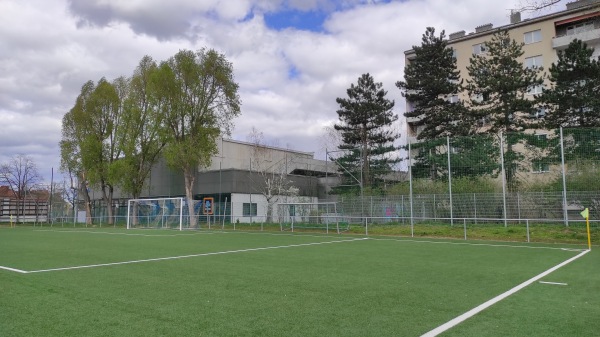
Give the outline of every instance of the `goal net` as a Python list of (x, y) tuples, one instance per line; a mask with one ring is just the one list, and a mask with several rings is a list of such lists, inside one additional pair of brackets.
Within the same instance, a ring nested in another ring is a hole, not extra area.
[(332, 231), (339, 233), (348, 230), (349, 226), (338, 211), (336, 202), (318, 202), (314, 203), (281, 203), (277, 205), (277, 213), (281, 231), (307, 230), (308, 231), (324, 231), (328, 233)]
[(128, 200), (127, 215), (127, 229), (138, 228), (171, 229), (183, 230), (183, 214), (184, 198), (178, 197), (176, 198), (135, 199)]

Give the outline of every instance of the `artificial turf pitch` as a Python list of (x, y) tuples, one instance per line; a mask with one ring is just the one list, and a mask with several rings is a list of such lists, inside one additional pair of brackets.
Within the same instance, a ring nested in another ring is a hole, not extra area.
[[(577, 246), (428, 240), (340, 235), (148, 230), (1, 228), (0, 233), (0, 336), (420, 336), (500, 294), (581, 253), (587, 247)], [(525, 288), (444, 332), (440, 336), (595, 336), (600, 334), (600, 254), (594, 250), (541, 279)]]

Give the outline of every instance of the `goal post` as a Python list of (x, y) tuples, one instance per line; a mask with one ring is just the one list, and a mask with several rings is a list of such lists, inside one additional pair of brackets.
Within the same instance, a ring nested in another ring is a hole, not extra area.
[(290, 230), (302, 230), (319, 231), (324, 230), (327, 234), (330, 231), (336, 231), (339, 235), (340, 231), (348, 230), (348, 224), (343, 222), (342, 216), (338, 212), (337, 202), (297, 202), (299, 203), (290, 202), (277, 204), (277, 216), (279, 221), (281, 231)]
[(183, 230), (183, 214), (185, 202), (183, 197), (170, 197), (166, 198), (132, 199), (128, 200), (127, 213), (127, 229), (139, 228), (160, 229), (172, 229)]

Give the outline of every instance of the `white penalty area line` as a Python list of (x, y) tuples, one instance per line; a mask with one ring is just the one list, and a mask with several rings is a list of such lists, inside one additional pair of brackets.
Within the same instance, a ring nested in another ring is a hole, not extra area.
[(557, 282), (539, 281), (540, 284), (544, 284), (555, 285), (567, 286), (569, 284), (565, 283)]
[(267, 250), (287, 248), (311, 246), (336, 243), (340, 243), (358, 241), (367, 240), (370, 238), (358, 238), (354, 239), (333, 241), (329, 241), (313, 243), (297, 244), (281, 246), (277, 246), (254, 248), (235, 250), (216, 252), (204, 253), (187, 255), (170, 257), (157, 258), (138, 260), (127, 261), (108, 263), (89, 265), (67, 267), (39, 270), (27, 271), (4, 267), (0, 267), (0, 268), (20, 273), (26, 273), (24, 274), (71, 270), (77, 269), (92, 268), (110, 266), (129, 264), (148, 262), (158, 261), (179, 259), (195, 257), (219, 255), (248, 252)]
[(536, 276), (501, 294), (476, 307), (453, 319), (426, 333), (420, 337), (434, 337), (444, 332), (470, 318), (480, 312), (526, 287), (564, 266), (576, 260), (589, 252), (589, 250), (585, 250), (577, 255), (547, 270)]

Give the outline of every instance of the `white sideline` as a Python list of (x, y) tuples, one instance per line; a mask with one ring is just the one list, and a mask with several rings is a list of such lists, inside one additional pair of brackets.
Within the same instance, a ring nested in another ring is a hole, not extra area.
[(35, 273), (70, 270), (79, 269), (100, 267), (109, 266), (128, 264), (147, 262), (157, 261), (178, 259), (194, 257), (217, 255), (265, 250), (298, 247), (326, 244), (349, 242), (355, 241), (368, 240), (368, 238), (359, 238), (357, 239), (331, 241), (312, 243), (298, 244), (282, 246), (278, 246), (254, 248), (237, 250), (216, 252), (195, 254), (179, 256), (137, 260), (118, 262), (89, 265), (56, 268), (40, 270), (26, 271), (17, 271), (23, 273)]
[(21, 273), (29, 273), (26, 271), (22, 270), (8, 267), (2, 266), (0, 266), (0, 269), (2, 269), (14, 272)]
[(558, 247), (536, 246), (517, 245), (503, 244), (489, 244), (483, 243), (461, 242), (438, 241), (422, 240), (403, 239), (381, 238), (371, 238), (371, 240), (380, 241), (392, 241), (403, 242), (420, 243), (443, 244), (456, 245), (475, 246), (498, 247), (516, 248), (533, 249), (539, 249), (560, 250), (578, 252), (586, 251), (588, 249), (564, 248)]
[(517, 292), (551, 273), (590, 252), (590, 250), (585, 250), (579, 254), (553, 267), (530, 279), (507, 291), (466, 312), (428, 332), (422, 335), (421, 337), (433, 337), (448, 330), (498, 302)]

